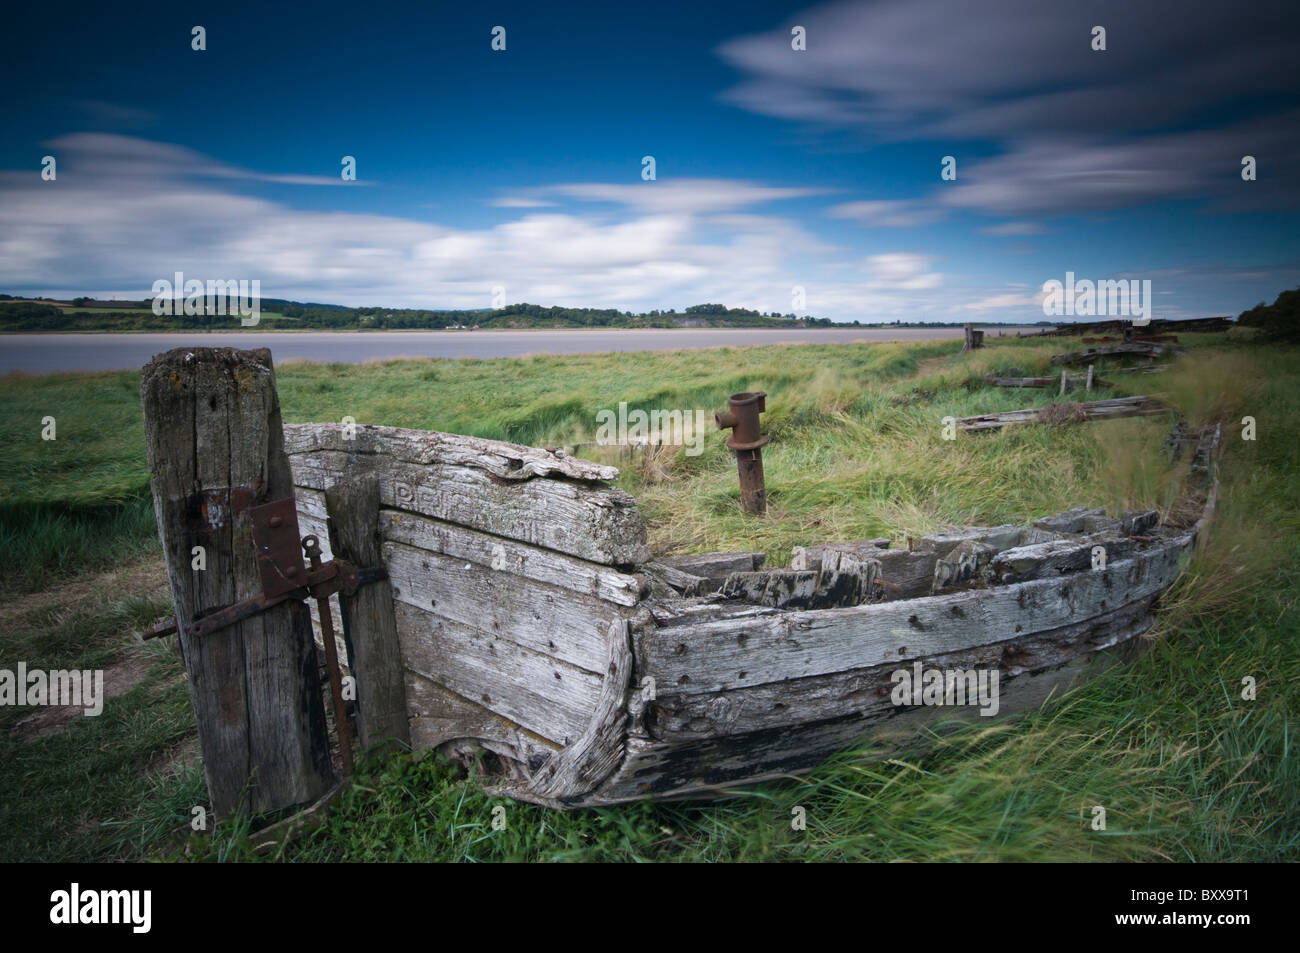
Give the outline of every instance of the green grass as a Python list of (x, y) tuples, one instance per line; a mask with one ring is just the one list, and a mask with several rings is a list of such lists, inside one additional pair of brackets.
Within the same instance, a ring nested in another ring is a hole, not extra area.
[[(1193, 349), (1168, 375), (1104, 374), (1116, 386), (1093, 397), (1160, 391), (1193, 419), (1224, 421), (1225, 449), (1219, 514), (1210, 544), (1167, 597), (1148, 651), (1015, 723), (947, 728), (923, 752), (885, 757), (870, 748), (842, 753), (805, 778), (769, 784), (705, 805), (636, 805), (564, 813), (490, 797), (434, 754), (368, 761), (323, 827), (290, 843), (278, 857), (287, 860), (1293, 860), (1300, 831), (1300, 774), (1289, 751), (1300, 671), (1295, 605), (1300, 586), (1300, 351), (1243, 344), (1235, 336), (1183, 336)], [(537, 445), (576, 444), (593, 439), (595, 412), (623, 401), (644, 409), (723, 409), (727, 393), (754, 388), (768, 391), (766, 468), (771, 513), (759, 523), (739, 512), (734, 463), (715, 432), (698, 458), (667, 452), (608, 458), (626, 469), (619, 482), (638, 496), (656, 551), (761, 548), (777, 563), (808, 541), (922, 533), (945, 523), (1010, 523), (1081, 504), (1115, 508), (1175, 502), (1181, 476), (1158, 453), (1170, 421), (1154, 418), (1075, 426), (1011, 428), (1001, 433), (942, 440), (941, 418), (1042, 404), (1055, 393), (982, 388), (979, 375), (1018, 367), (1026, 375), (1050, 374), (1049, 356), (1075, 342), (991, 339), (986, 350), (959, 356), (957, 342), (782, 347), (489, 361), (397, 361), (359, 366), (288, 364), (276, 369), (286, 421), (342, 420), (469, 433)], [(147, 681), (58, 737), (0, 742), (0, 856), (93, 859), (181, 854), (206, 859), (252, 859), (245, 832), (235, 827), (199, 841), (176, 833), (204, 794), (196, 767), (171, 768), (168, 752), (193, 729), (175, 657), (160, 653)], [(114, 546), (154, 560), (137, 396), (137, 374), (0, 379), (0, 430), (12, 452), (0, 464), (7, 504), (0, 512), (0, 563), (15, 592), (42, 587), (14, 559), (77, 575)], [(142, 651), (132, 633), (167, 610), (154, 599), (112, 601), (106, 615), (52, 603), (0, 637), (0, 660), (93, 665)], [(39, 442), (40, 416), (58, 416), (59, 441)], [(1240, 419), (1256, 417), (1258, 441), (1240, 440)], [(1089, 827), (1095, 805), (1107, 808), (1107, 831)], [(1256, 700), (1240, 698), (1245, 675), (1258, 681)], [(807, 831), (790, 828), (796, 806), (807, 811)], [(493, 807), (504, 807), (505, 830), (493, 830)]]
[(110, 669), (132, 661), (148, 670), (126, 693), (107, 699), (99, 716), (75, 716), (66, 729), (33, 739), (14, 729), (15, 722), (35, 711), (30, 707), (0, 707), (0, 859), (55, 861), (140, 857), (144, 848), (189, 819), (190, 805), (205, 803), (206, 793), (201, 772), (194, 765), (172, 769), (167, 754), (194, 735), (193, 714), (178, 652), (167, 644), (142, 645), (132, 634), (170, 612), (170, 600), (160, 592), (72, 607), (56, 605), (35, 608), (6, 623), (0, 665), (9, 669), (22, 659), (30, 669)]

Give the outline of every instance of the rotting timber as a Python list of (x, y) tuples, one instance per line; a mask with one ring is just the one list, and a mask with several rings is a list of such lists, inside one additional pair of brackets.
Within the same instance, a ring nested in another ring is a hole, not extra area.
[(886, 539), (811, 544), (796, 550), (790, 567), (769, 568), (759, 553), (721, 553), (652, 559), (635, 499), (610, 484), (616, 469), (545, 450), (463, 436), (379, 427), (303, 424), (283, 427), (302, 527), (326, 540), (326, 491), (362, 471), (378, 480), (383, 563), (391, 579), (411, 744), (468, 760), (486, 751), (496, 756), (499, 790), (516, 798), (566, 808), (661, 798), (708, 798), (741, 784), (811, 769), (830, 754), (867, 737), (904, 741), (932, 720), (976, 709), (895, 706), (891, 700), (891, 673), (920, 661), (927, 667), (998, 670), (1001, 715), (1026, 711), (1123, 652), (1151, 625), (1155, 600), (1178, 576), (1215, 512), (1217, 429), (1172, 437), (1175, 449), (1194, 448), (1188, 502), (1198, 519), (1162, 523), (1156, 510), (1110, 516), (1097, 509), (1074, 509), (1019, 526), (960, 528), (894, 546)]

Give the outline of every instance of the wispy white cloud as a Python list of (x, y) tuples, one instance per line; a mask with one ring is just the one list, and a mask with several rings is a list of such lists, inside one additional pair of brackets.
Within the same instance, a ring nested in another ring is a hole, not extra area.
[(537, 198), (522, 196), (504, 196), (492, 200), (488, 203), (493, 207), (508, 208), (530, 208), (551, 207), (556, 203)]
[(903, 252), (869, 255), (865, 267), (870, 276), (867, 286), (877, 290), (898, 291), (928, 291), (939, 287), (943, 282), (942, 273), (926, 270), (933, 260), (933, 256)]
[(1039, 223), (1030, 221), (1012, 221), (1004, 223), (981, 228), (980, 233), (995, 237), (1024, 236), (1037, 235), (1045, 232), (1046, 228)]
[[(29, 170), (0, 173), (0, 288), (138, 298), (148, 295), (153, 281), (180, 271), (193, 278), (258, 278), (267, 297), (413, 307), (489, 307), (494, 286), (505, 286), (507, 300), (631, 310), (677, 307), (708, 301), (783, 313), (793, 311), (792, 290), (798, 285), (807, 294), (807, 314), (846, 320), (954, 320), (974, 310), (993, 320), (1032, 318), (1024, 307), (1027, 289), (944, 272), (936, 256), (913, 250), (882, 251), (863, 257), (861, 250), (828, 244), (811, 226), (825, 218), (802, 207), (810, 191), (729, 180), (697, 180), (663, 189), (655, 202), (640, 202), (635, 186), (582, 184), (555, 188), (555, 195), (601, 196), (596, 201), (558, 208), (518, 207), (517, 216), (489, 227), (460, 227), (387, 215), (301, 209), (234, 190), (233, 183), (262, 174), (233, 168), (172, 144), (77, 135), (61, 141), (58, 179), (48, 183)], [(1239, 269), (1222, 280), (1274, 284), (1285, 269), (1251, 279), (1260, 269)], [(235, 174), (206, 175), (213, 167)]]
[(132, 179), (137, 180), (160, 176), (186, 176), (198, 178), (237, 179), (284, 184), (343, 186), (353, 187), (367, 183), (343, 180), (339, 175), (329, 176), (256, 172), (223, 163), (183, 146), (113, 133), (83, 132), (61, 136), (45, 144), (57, 159), (65, 152), (97, 181)]
[(746, 208), (769, 202), (806, 198), (828, 194), (828, 189), (807, 187), (774, 187), (741, 180), (694, 178), (644, 181), (630, 184), (580, 183), (553, 186), (547, 191), (586, 202), (605, 202), (646, 211), (700, 214)]
[(837, 204), (826, 211), (831, 217), (854, 220), (864, 225), (875, 227), (912, 227), (933, 223), (945, 217), (945, 210), (918, 200), (869, 200)]
[(60, 159), (58, 180), (47, 182), (28, 172), (0, 173), (0, 285), (25, 288), (113, 288), (136, 297), (145, 295), (154, 280), (180, 270), (193, 277), (258, 277), (267, 296), (430, 307), (484, 307), (490, 303), (493, 286), (505, 286), (508, 300), (599, 307), (664, 308), (711, 300), (788, 312), (794, 283), (825, 285), (824, 270), (811, 256), (838, 253), (803, 228), (799, 218), (754, 214), (749, 207), (810, 196), (818, 190), (769, 186), (734, 180), (690, 180), (629, 186), (582, 183), (552, 188), (553, 195), (583, 200), (574, 211), (520, 204), (519, 216), (487, 228), (463, 228), (384, 215), (303, 210), (232, 190), (228, 184), (239, 180), (298, 179), (236, 168), (176, 145), (121, 136), (76, 133), (52, 144)]

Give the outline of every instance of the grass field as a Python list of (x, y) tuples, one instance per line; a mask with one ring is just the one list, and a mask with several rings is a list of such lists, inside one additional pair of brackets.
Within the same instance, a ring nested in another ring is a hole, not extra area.
[[(1288, 750), (1300, 664), (1295, 604), (1300, 563), (1300, 353), (1256, 346), (1232, 336), (1182, 336), (1191, 349), (1168, 374), (1149, 377), (1105, 372), (1114, 385), (1094, 398), (1160, 391), (1194, 422), (1223, 421), (1226, 446), (1219, 518), (1209, 547), (1168, 596), (1148, 652), (1015, 723), (947, 732), (922, 756), (883, 760), (869, 749), (843, 753), (806, 778), (761, 786), (727, 802), (681, 806), (646, 805), (562, 813), (491, 799), (439, 758), (404, 755), (367, 765), (325, 828), (288, 846), (282, 860), (439, 859), (1277, 860), (1296, 856), (1300, 776)], [(758, 522), (741, 514), (733, 458), (711, 432), (699, 457), (665, 449), (606, 459), (625, 467), (619, 483), (639, 498), (656, 553), (755, 548), (782, 564), (793, 546), (821, 540), (925, 533), (947, 523), (1016, 523), (1080, 504), (1118, 508), (1172, 504), (1180, 487), (1159, 451), (1170, 421), (1162, 417), (1097, 424), (1025, 427), (944, 442), (940, 418), (1037, 405), (1055, 393), (987, 388), (979, 380), (988, 371), (1048, 374), (1050, 355), (1078, 342), (989, 338), (985, 350), (961, 356), (958, 342), (791, 346), (484, 361), (399, 361), (362, 365), (286, 363), (276, 371), (286, 421), (342, 420), (468, 433), (535, 445), (586, 444), (601, 408), (722, 409), (733, 391), (766, 390), (768, 517)], [(0, 377), (0, 597), (0, 667), (105, 667), (122, 687), (99, 718), (31, 728), (32, 709), (0, 708), (0, 859), (243, 858), (251, 856), (240, 829), (186, 839), (191, 806), (206, 802), (182, 668), (174, 648), (139, 642), (138, 631), (170, 610), (148, 495), (137, 373)], [(1107, 807), (1107, 831), (1090, 829), (1093, 805)], [(506, 805), (508, 828), (492, 830), (490, 808)], [(1245, 414), (1257, 419), (1258, 440), (1240, 439)], [(795, 805), (807, 810), (807, 831), (790, 829)], [(57, 421), (56, 441), (39, 439), (46, 415)], [(1258, 682), (1254, 701), (1240, 697), (1246, 675)], [(599, 459), (616, 451), (585, 445), (579, 452)]]

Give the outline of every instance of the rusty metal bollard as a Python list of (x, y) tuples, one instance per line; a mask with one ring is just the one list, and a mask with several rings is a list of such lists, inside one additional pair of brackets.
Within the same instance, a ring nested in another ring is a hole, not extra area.
[(730, 410), (726, 413), (715, 413), (715, 420), (719, 429), (732, 429), (734, 434), (726, 440), (726, 446), (736, 452), (743, 510), (748, 513), (762, 515), (766, 510), (766, 495), (761, 452), (761, 448), (769, 442), (770, 437), (760, 435), (759, 413), (765, 412), (765, 392), (742, 392), (728, 397)]

